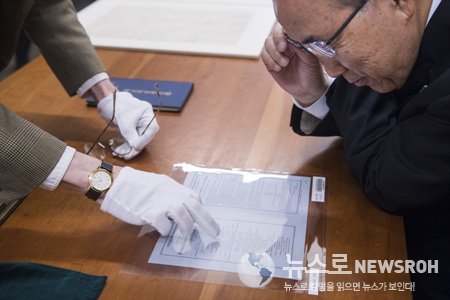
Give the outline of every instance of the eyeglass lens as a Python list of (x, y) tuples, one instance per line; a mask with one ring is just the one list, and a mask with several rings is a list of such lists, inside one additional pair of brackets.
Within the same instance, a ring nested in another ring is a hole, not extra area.
[(336, 53), (334, 49), (330, 45), (343, 30), (354, 17), (358, 12), (366, 3), (368, 1), (363, 1), (353, 12), (347, 19), (344, 23), (336, 32), (326, 43), (323, 41), (315, 41), (307, 44), (303, 44), (292, 39), (285, 33), (285, 37), (286, 41), (295, 46), (295, 48), (308, 50), (310, 52), (315, 55), (323, 55), (327, 57), (334, 57)]

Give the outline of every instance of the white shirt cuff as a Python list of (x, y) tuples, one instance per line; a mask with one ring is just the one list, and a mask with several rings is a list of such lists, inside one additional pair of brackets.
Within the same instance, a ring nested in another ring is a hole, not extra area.
[(333, 82), (334, 82), (335, 78), (329, 77), (329, 81), (328, 87), (321, 97), (313, 104), (312, 105), (307, 107), (303, 107), (297, 100), (293, 98), (293, 101), (296, 106), (301, 109), (307, 112), (317, 118), (323, 120), (329, 111), (329, 108), (326, 101), (326, 92), (327, 94), (329, 88)]
[(67, 146), (63, 154), (55, 167), (46, 179), (41, 183), (39, 187), (48, 190), (53, 191), (59, 184), (67, 170), (70, 163), (71, 162), (76, 151), (74, 148)]
[(77, 95), (81, 98), (86, 94), (86, 92), (96, 84), (101, 81), (109, 78), (108, 74), (106, 72), (102, 72), (95, 75), (89, 79), (79, 87), (77, 91)]

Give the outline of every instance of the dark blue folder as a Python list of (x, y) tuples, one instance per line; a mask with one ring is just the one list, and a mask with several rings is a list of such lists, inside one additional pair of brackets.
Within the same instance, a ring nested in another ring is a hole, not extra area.
[[(155, 89), (155, 84), (157, 82), (162, 101), (162, 106), (161, 111), (180, 112), (184, 106), (189, 97), (192, 92), (194, 84), (191, 82), (165, 81), (157, 80), (135, 79), (111, 77), (110, 80), (118, 89), (120, 91), (130, 92), (136, 98), (147, 101), (152, 104), (155, 111), (158, 108), (159, 102)], [(87, 98), (87, 106), (96, 106), (95, 101), (91, 98)]]

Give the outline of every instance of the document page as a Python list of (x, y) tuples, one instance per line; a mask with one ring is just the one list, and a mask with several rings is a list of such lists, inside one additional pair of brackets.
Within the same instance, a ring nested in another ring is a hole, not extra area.
[(184, 238), (177, 229), (178, 225), (174, 224), (169, 235), (159, 238), (150, 258), (149, 263), (161, 264), (230, 272), (240, 272), (244, 262), (257, 263), (261, 258), (267, 259), (264, 265), (273, 264), (270, 276), (281, 278), (289, 278), (289, 273), (282, 268), (290, 265), (286, 262), (288, 253), (293, 261), (302, 261), (304, 256), (306, 230), (311, 181), (310, 177), (270, 174), (253, 173), (240, 171), (191, 167), (183, 184), (191, 188), (199, 193), (204, 206), (220, 225), (221, 231), (220, 235), (214, 239), (210, 237), (197, 226), (189, 238)]
[(265, 40), (271, 31), (276, 19), (271, 1), (264, 0), (230, 1), (175, 1), (99, 0), (79, 12), (78, 17), (88, 34), (94, 46), (112, 48), (142, 50), (189, 54), (212, 55), (255, 58), (259, 57), (263, 48)]

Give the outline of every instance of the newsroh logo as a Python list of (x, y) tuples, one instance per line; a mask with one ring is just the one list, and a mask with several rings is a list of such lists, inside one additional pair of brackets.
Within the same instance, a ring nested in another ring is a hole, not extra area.
[(303, 261), (291, 261), (291, 255), (288, 253), (286, 254), (288, 267), (283, 267), (283, 270), (289, 272), (289, 278), (295, 278), (300, 279), (302, 272), (310, 273), (313, 269), (315, 273), (338, 274), (369, 273), (438, 273), (438, 260), (420, 260), (416, 261), (412, 260), (354, 260), (354, 269), (349, 268), (347, 261), (347, 254), (332, 254), (331, 267), (320, 261), (320, 257), (316, 254), (313, 262), (309, 263), (305, 266), (303, 266)]
[(355, 273), (393, 273), (438, 273), (438, 260), (427, 260), (429, 261), (421, 260), (417, 261), (409, 260), (355, 260)]

